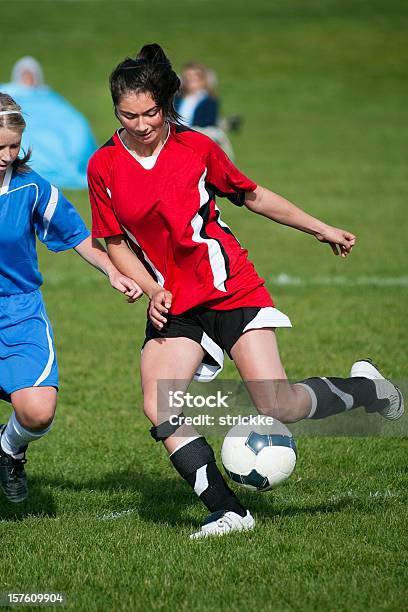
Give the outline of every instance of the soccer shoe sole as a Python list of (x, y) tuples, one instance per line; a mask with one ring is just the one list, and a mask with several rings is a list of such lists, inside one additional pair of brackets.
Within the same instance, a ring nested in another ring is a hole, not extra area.
[(400, 389), (393, 383), (383, 376), (376, 365), (371, 359), (367, 358), (355, 362), (352, 366), (350, 372), (350, 377), (362, 377), (374, 380), (383, 380), (389, 383), (394, 388), (390, 390), (395, 392), (387, 396), (390, 401), (390, 405), (378, 411), (385, 419), (393, 421), (401, 418), (404, 413), (404, 400)]
[(236, 513), (231, 511), (227, 511), (220, 516), (218, 512), (213, 514), (218, 516), (212, 521), (210, 520), (212, 515), (210, 515), (199, 531), (190, 535), (190, 539), (198, 539), (215, 536), (220, 536), (235, 532), (239, 532), (251, 530), (255, 527), (255, 521), (248, 510), (245, 517), (242, 517)]

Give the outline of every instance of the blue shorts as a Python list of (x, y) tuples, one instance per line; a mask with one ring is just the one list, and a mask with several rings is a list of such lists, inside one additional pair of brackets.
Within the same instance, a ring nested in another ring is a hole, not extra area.
[(52, 386), (58, 388), (58, 368), (54, 345), (52, 328), (48, 318), (40, 290), (0, 298), (0, 399), (10, 400), (10, 394), (22, 388), (41, 386)]

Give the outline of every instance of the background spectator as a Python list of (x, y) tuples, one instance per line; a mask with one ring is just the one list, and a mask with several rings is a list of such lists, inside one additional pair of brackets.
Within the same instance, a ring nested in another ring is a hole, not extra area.
[(175, 98), (175, 107), (181, 118), (181, 122), (209, 136), (222, 147), (229, 157), (234, 158), (231, 142), (226, 134), (227, 130), (237, 130), (241, 122), (238, 117), (220, 118), (219, 113), (219, 100), (216, 93), (218, 82), (217, 76), (214, 70), (209, 69), (200, 62), (190, 61), (185, 64), (180, 76), (181, 82), (180, 95)]
[(28, 126), (23, 135), (22, 146), (25, 151), (32, 147), (32, 156), (31, 167), (57, 187), (71, 189), (86, 189), (86, 170), (88, 160), (97, 147), (95, 139), (88, 122), (83, 115), (60, 95), (44, 84), (43, 70), (39, 62), (32, 57), (26, 56), (17, 61), (12, 70), (11, 83), (0, 84), (0, 90), (11, 95), (24, 110)]

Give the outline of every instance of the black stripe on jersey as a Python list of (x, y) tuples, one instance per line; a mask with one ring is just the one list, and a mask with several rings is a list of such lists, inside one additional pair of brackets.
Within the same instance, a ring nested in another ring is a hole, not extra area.
[(116, 146), (114, 140), (112, 136), (108, 141), (101, 146), (100, 149), (107, 147)]
[(220, 211), (216, 209), (215, 212), (216, 218), (216, 222), (220, 229), (232, 237), (237, 243), (241, 248), (241, 244), (238, 239), (233, 233), (229, 227), (226, 227), (219, 222), (220, 216)]
[(219, 226), (221, 230), (235, 238), (235, 240), (237, 240), (235, 236), (228, 226), (227, 228), (220, 223), (219, 224), (220, 212), (219, 210), (215, 210), (216, 220), (217, 225)]
[(212, 199), (210, 198), (207, 203), (200, 207), (198, 213), (203, 220), (203, 224), (200, 231), (200, 235), (203, 239), (208, 240), (214, 240), (218, 243), (224, 262), (226, 273), (226, 278), (225, 283), (230, 277), (230, 262), (227, 254), (223, 246), (220, 241), (213, 237), (208, 235), (205, 230), (208, 223), (209, 218), (210, 214), (210, 208)]
[(214, 187), (211, 183), (205, 182), (205, 188), (209, 196), (210, 201), (211, 200), (215, 200), (216, 191)]
[[(229, 227), (226, 227), (222, 225), (219, 221), (220, 215), (220, 211), (216, 209), (215, 208), (216, 221), (217, 225), (226, 233), (230, 235), (240, 244), (239, 242)], [(211, 184), (207, 183), (206, 182), (205, 187), (208, 194), (209, 194), (210, 200), (214, 200), (216, 195), (214, 189), (214, 188)]]
[(223, 193), (213, 185), (207, 182), (206, 185), (207, 191), (211, 191), (219, 197), (224, 197), (230, 200), (234, 205), (239, 206), (243, 206), (245, 202), (245, 191), (232, 193)]

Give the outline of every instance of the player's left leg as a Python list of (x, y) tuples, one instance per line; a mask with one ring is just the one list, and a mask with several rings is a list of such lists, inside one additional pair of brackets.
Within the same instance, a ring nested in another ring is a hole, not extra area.
[(186, 481), (211, 513), (200, 530), (191, 537), (200, 538), (209, 535), (220, 535), (233, 531), (253, 528), (254, 521), (248, 510), (243, 506), (225, 481), (217, 466), (214, 452), (206, 440), (190, 425), (179, 425), (171, 418), (179, 415), (179, 409), (168, 407), (169, 390), (185, 391), (204, 356), (204, 351), (200, 344), (188, 337), (172, 337), (158, 340), (152, 339), (147, 342), (143, 350), (141, 362), (141, 375), (145, 414), (153, 424), (151, 433), (156, 441), (161, 441), (170, 455), (170, 460), (177, 471)]
[(293, 384), (286, 381), (286, 376), (280, 358), (275, 333), (273, 329), (260, 329), (244, 332), (229, 352), (247, 386), (256, 407), (262, 413), (268, 414), (285, 423), (295, 422), (304, 418), (322, 419), (361, 406), (366, 408), (367, 412), (378, 412), (387, 419), (394, 420), (402, 416), (404, 409), (403, 398), (398, 388), (382, 376), (378, 369), (371, 365), (362, 366), (366, 361), (356, 362), (349, 378), (322, 377), (309, 378)]
[(246, 384), (248, 391), (255, 406), (260, 413), (270, 415), (285, 423), (293, 422), (303, 419), (310, 413), (311, 405), (310, 394), (303, 388), (289, 383), (280, 358), (275, 331), (274, 329), (253, 329), (242, 334), (230, 351), (232, 357), (243, 380)]
[(28, 496), (28, 490), (24, 465), (26, 463), (25, 454), (28, 444), (44, 436), (50, 430), (55, 414), (57, 399), (57, 390), (53, 387), (43, 387), (39, 386), (20, 389), (11, 394), (11, 401), (13, 408), (13, 412), (7, 424), (0, 426), (0, 484), (8, 500), (15, 503), (23, 501)]

